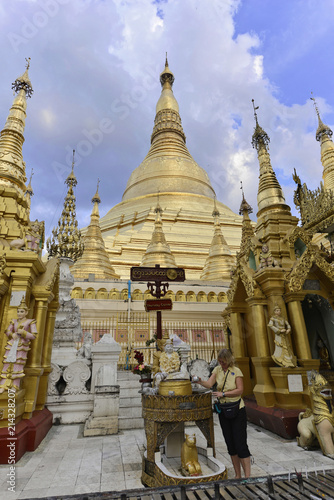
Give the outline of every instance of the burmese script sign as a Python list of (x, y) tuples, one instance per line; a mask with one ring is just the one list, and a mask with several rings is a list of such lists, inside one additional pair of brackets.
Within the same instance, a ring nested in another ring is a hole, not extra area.
[(184, 269), (180, 268), (171, 268), (149, 267), (131, 267), (131, 281), (154, 281), (169, 282), (185, 281), (185, 273)]
[(170, 299), (149, 299), (145, 300), (145, 310), (148, 311), (168, 310), (172, 310), (172, 300)]

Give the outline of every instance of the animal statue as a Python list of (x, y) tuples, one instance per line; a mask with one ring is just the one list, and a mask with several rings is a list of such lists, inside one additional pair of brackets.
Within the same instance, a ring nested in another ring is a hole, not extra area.
[(185, 433), (185, 440), (182, 446), (181, 451), (181, 465), (182, 473), (186, 476), (197, 476), (202, 475), (201, 467), (198, 461), (198, 453), (196, 445), (196, 438), (195, 434), (189, 435)]
[(310, 389), (312, 404), (312, 410), (308, 409), (304, 412), (300, 413), (297, 429), (300, 435), (297, 439), (298, 445), (307, 450), (313, 448), (318, 442), (324, 455), (334, 459), (334, 415), (332, 403), (332, 393), (331, 388), (327, 381), (322, 375), (317, 372), (313, 371), (311, 375), (311, 382)]

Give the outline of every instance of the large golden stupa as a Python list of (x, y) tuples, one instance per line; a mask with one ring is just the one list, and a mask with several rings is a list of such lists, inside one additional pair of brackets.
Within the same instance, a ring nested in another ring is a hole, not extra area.
[[(131, 174), (120, 203), (113, 207), (100, 221), (100, 226), (110, 260), (116, 274), (125, 279), (129, 278), (130, 266), (140, 265), (144, 254), (151, 239), (155, 221), (155, 211), (158, 195), (162, 211), (161, 220), (166, 240), (174, 257), (177, 266), (185, 268), (187, 279), (200, 279), (215, 231), (215, 221), (213, 216), (215, 193), (206, 171), (197, 164), (188, 151), (179, 113), (179, 107), (172, 90), (174, 75), (170, 70), (166, 59), (165, 69), (160, 76), (162, 91), (156, 107), (156, 114), (149, 152), (143, 161)], [(216, 201), (216, 218), (218, 211), (219, 219), (216, 223), (220, 226), (225, 239), (225, 253), (229, 267), (240, 244), (241, 226), (241, 217), (232, 212), (225, 204)], [(221, 275), (215, 273), (208, 277), (206, 272), (206, 279), (221, 279)], [(80, 260), (75, 268), (80, 268)], [(229, 281), (228, 273), (225, 278)]]

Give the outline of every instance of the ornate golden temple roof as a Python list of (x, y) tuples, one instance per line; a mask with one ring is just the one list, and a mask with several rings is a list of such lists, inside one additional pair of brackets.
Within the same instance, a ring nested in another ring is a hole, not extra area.
[(64, 208), (58, 222), (58, 227), (53, 228), (52, 232), (52, 236), (47, 239), (47, 248), (49, 257), (63, 257), (71, 259), (75, 261), (82, 255), (83, 249), (81, 238), (81, 233), (78, 227), (78, 223), (76, 219), (76, 210), (75, 197), (73, 189), (77, 184), (77, 180), (74, 173), (74, 158), (75, 152), (73, 149), (73, 154), (72, 169), (65, 182), (68, 187), (68, 191), (64, 201)]
[(97, 186), (97, 190), (92, 199), (93, 207), (91, 215), (91, 221), (83, 239), (83, 244), (84, 248), (82, 256), (71, 268), (71, 272), (75, 279), (88, 279), (90, 273), (95, 275), (95, 280), (105, 280), (119, 278), (112, 266), (106, 250), (99, 223), (99, 219), (100, 219), (98, 206), (101, 201)]
[(15, 80), (12, 86), (13, 90), (17, 94), (14, 100), (4, 127), (0, 136), (0, 153), (1, 157), (0, 176), (0, 185), (8, 187), (14, 187), (20, 194), (24, 195), (26, 191), (25, 181), (26, 181), (25, 165), (22, 154), (22, 147), (24, 140), (24, 134), (27, 102), (26, 99), (31, 96), (33, 92), (28, 73), (30, 62), (30, 57), (27, 61), (26, 69), (23, 75)]
[(154, 266), (158, 264), (163, 267), (177, 267), (174, 257), (166, 240), (162, 227), (162, 223), (161, 218), (162, 210), (158, 201), (157, 205), (155, 209), (156, 217), (153, 231), (151, 240), (142, 259), (140, 266)]
[(212, 215), (214, 218), (214, 234), (207, 259), (206, 259), (200, 279), (212, 281), (223, 280), (229, 281), (231, 270), (235, 260), (229, 248), (221, 230), (219, 219), (220, 214), (216, 205), (216, 200), (214, 200), (214, 208)]
[(254, 100), (252, 100), (253, 104), (255, 120), (256, 124), (252, 138), (252, 145), (257, 150), (260, 169), (259, 178), (259, 183), (257, 199), (258, 205), (258, 210), (257, 217), (268, 212), (284, 211), (290, 214), (290, 207), (286, 204), (282, 189), (276, 177), (276, 175), (272, 167), (268, 147), (270, 140), (267, 134), (259, 125), (256, 110), (259, 108), (254, 106)]
[(151, 138), (151, 147), (145, 159), (133, 172), (130, 177), (123, 195), (123, 201), (140, 196), (162, 192), (177, 193), (184, 192), (214, 197), (214, 192), (207, 174), (194, 160), (187, 149), (185, 135), (182, 127), (178, 104), (173, 94), (172, 88), (174, 80), (174, 76), (170, 70), (166, 59), (165, 69), (160, 76), (162, 91), (156, 107), (156, 114), (153, 131)]

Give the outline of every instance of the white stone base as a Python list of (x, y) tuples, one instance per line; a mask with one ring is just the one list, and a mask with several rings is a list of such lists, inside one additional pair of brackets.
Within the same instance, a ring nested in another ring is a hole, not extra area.
[(53, 423), (58, 422), (61, 424), (68, 424), (81, 423), (85, 422), (92, 412), (93, 410), (93, 401), (94, 395), (89, 393), (88, 394), (84, 394), (61, 396), (48, 396), (46, 404), (47, 408), (53, 413)]

